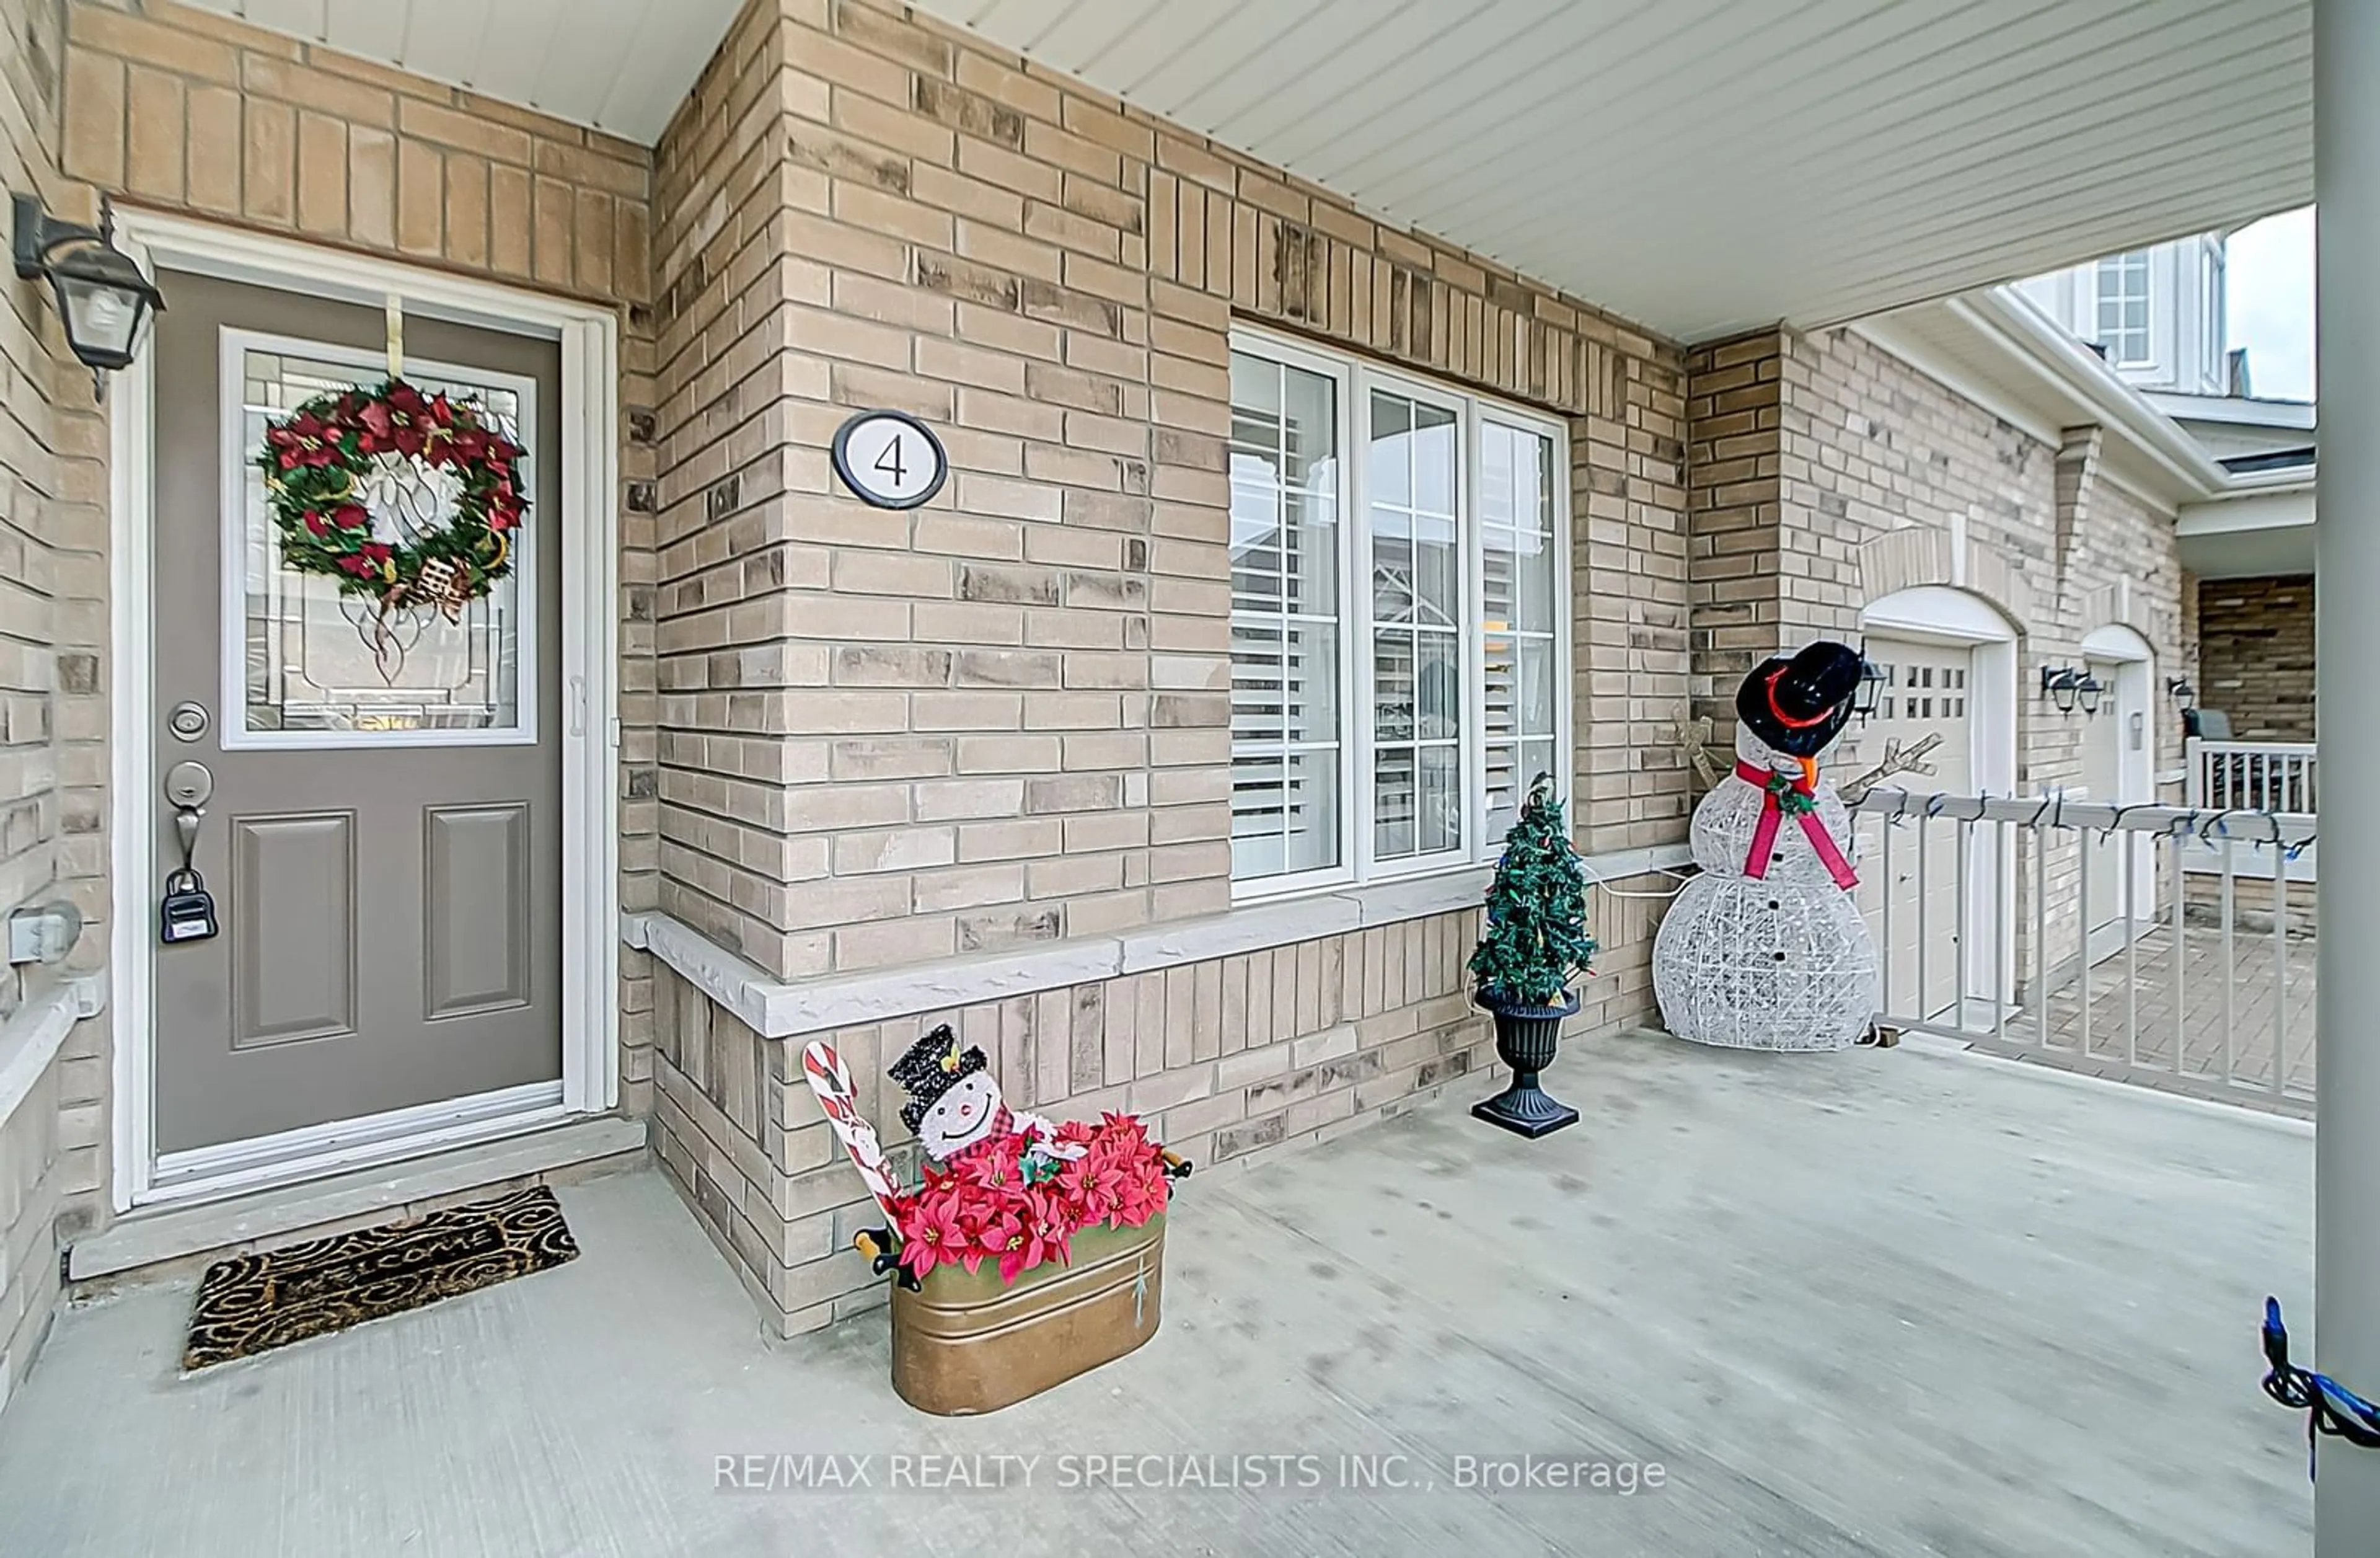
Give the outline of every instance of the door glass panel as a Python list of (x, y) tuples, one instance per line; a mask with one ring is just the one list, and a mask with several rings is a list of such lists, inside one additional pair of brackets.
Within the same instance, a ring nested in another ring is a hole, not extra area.
[[(374, 600), (342, 595), (334, 580), (285, 568), (261, 476), (250, 462), (268, 428), (316, 396), (380, 382), (380, 373), (334, 356), (231, 341), (225, 349), (237, 354), (237, 404), (225, 407), (228, 466), (243, 474), (226, 610), (227, 663), (237, 668), (230, 700), (239, 712), (225, 730), (225, 746), (322, 748), (386, 745), (528, 744), (534, 741), (534, 547), (528, 529), (516, 532), (515, 566), (487, 596), (463, 605), (454, 621), (433, 609), (400, 610), (382, 617)], [(366, 483), (364, 497), (378, 539), (395, 542), (448, 520), (455, 488), (450, 474), (391, 455)], [(519, 381), (475, 382), (416, 370), (406, 376), (418, 388), (474, 405), (487, 420), (528, 449), (534, 422), (533, 387)]]

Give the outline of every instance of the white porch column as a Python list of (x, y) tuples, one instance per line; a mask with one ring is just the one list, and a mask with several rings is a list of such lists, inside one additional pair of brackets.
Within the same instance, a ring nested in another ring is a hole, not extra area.
[[(2340, 777), (2380, 773), (2380, 694), (2372, 673), (2380, 663), (2380, 440), (2372, 431), (2380, 421), (2380, 6), (2368, 0), (2315, 0), (2313, 58), (2318, 244), (2318, 359), (2322, 433), (2317, 478), (2317, 713), (2323, 769)], [(2323, 866), (2318, 883), (2316, 1293), (2319, 1368), (2366, 1396), (2380, 1395), (2380, 808), (2359, 803), (2349, 781), (2321, 815)], [(2315, 1498), (2318, 1558), (2367, 1556), (2380, 1539), (2380, 1452), (2324, 1442)]]

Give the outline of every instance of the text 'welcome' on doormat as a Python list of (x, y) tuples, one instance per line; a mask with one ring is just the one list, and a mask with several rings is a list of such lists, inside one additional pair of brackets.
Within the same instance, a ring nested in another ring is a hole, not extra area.
[(197, 1289), (182, 1365), (195, 1370), (419, 1307), (572, 1260), (579, 1252), (551, 1188), (536, 1186), (503, 1197), (438, 1211), (408, 1220), (219, 1261), (208, 1269)]

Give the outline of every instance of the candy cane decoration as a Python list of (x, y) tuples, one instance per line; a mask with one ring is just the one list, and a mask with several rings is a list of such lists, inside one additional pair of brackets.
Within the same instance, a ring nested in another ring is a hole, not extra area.
[(805, 1047), (804, 1072), (827, 1120), (873, 1196), (889, 1219), (898, 1225), (895, 1202), (898, 1192), (873, 1127), (856, 1111), (854, 1088), (847, 1069), (832, 1045), (819, 1040)]

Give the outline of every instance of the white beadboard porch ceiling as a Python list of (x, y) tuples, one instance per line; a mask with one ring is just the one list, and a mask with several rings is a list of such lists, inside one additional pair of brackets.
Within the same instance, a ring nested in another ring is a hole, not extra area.
[(2311, 19), (2308, 0), (920, 0), (921, 7), (1224, 143), (1686, 341), (1777, 322), (1823, 324), (2305, 204), (2312, 199)]
[(654, 143), (741, 8), (741, 0), (182, 0), (188, 4), (541, 112), (646, 144)]
[[(1774, 323), (1829, 323), (2301, 205), (2312, 200), (2311, 0), (921, 0), (917, 7), (1354, 200), (1376, 214), (1452, 240), (1683, 341)], [(738, 0), (193, 0), (210, 9), (651, 143), (733, 20)]]

